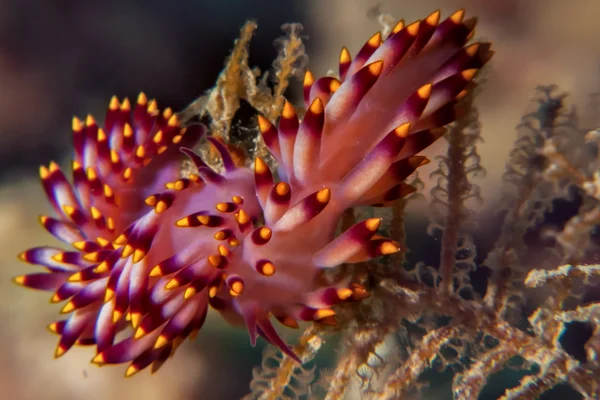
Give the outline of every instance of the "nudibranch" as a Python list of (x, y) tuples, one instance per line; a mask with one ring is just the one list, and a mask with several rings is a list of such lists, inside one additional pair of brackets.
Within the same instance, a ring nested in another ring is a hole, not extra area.
[[(428, 160), (417, 154), (444, 134), (443, 126), (455, 121), (457, 108), (476, 73), (492, 56), (489, 43), (467, 44), (473, 34), (475, 19), (464, 20), (462, 9), (440, 23), (440, 11), (406, 26), (400, 21), (385, 40), (379, 32), (370, 38), (353, 59), (344, 47), (340, 55), (339, 76), (316, 79), (307, 71), (304, 81), (305, 116), (300, 120), (293, 105), (286, 101), (277, 124), (258, 115), (259, 130), (278, 167), (276, 175), (262, 159), (256, 158), (251, 168), (236, 165), (225, 144), (215, 137), (206, 137), (222, 158), (223, 171), (215, 171), (190, 149), (207, 133), (202, 125), (183, 126), (170, 108), (160, 112), (156, 103), (141, 93), (133, 110), (128, 100), (112, 99), (102, 129), (90, 115), (85, 121), (73, 120), (74, 161), (71, 184), (55, 162), (40, 169), (43, 186), (58, 217), (41, 217), (41, 223), (50, 233), (75, 249), (68, 251), (48, 246), (32, 248), (20, 254), (21, 260), (44, 267), (48, 271), (20, 276), (14, 280), (24, 286), (53, 292), (51, 302), (66, 302), (61, 311), (67, 318), (51, 324), (49, 329), (61, 336), (55, 354), (59, 357), (75, 344), (96, 346), (95, 364), (129, 363), (127, 377), (149, 366), (155, 372), (187, 337), (194, 337), (204, 323), (209, 305), (220, 312), (229, 323), (246, 326), (253, 345), (259, 335), (294, 359), (300, 361), (274, 328), (271, 317), (284, 325), (297, 328), (299, 320), (333, 323), (336, 303), (361, 299), (368, 294), (363, 286), (344, 280), (326, 287), (317, 277), (320, 271), (346, 263), (360, 262), (399, 251), (398, 243), (377, 233), (381, 220), (373, 218), (359, 222), (336, 237), (336, 229), (344, 210), (360, 205), (385, 206), (415, 190), (403, 181)], [(179, 166), (184, 155), (197, 167), (190, 176), (180, 177)], [(125, 331), (126, 336), (117, 340), (116, 334)]]

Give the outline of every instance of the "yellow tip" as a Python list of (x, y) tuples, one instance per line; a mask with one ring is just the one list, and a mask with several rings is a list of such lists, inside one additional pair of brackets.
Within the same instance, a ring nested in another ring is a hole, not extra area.
[(477, 69), (475, 68), (473, 69), (468, 69), (461, 72), (461, 75), (465, 80), (469, 80), (473, 79), (473, 78), (477, 72)]
[(373, 232), (377, 231), (381, 223), (382, 219), (380, 218), (371, 218), (365, 221), (365, 225), (368, 230)]
[(86, 245), (86, 241), (82, 240), (83, 241), (77, 241), (72, 243), (73, 247), (77, 249), (78, 250), (83, 251)]
[(113, 323), (117, 323), (122, 317), (123, 316), (123, 312), (116, 310), (114, 310), (113, 315)]
[(13, 280), (16, 284), (23, 285), (25, 283), (26, 277), (25, 275), (21, 276), (20, 276), (13, 278)]
[(335, 311), (331, 309), (320, 309), (315, 311), (314, 320), (319, 320), (325, 318), (330, 317), (335, 315)]
[(214, 298), (217, 294), (219, 289), (218, 286), (211, 286), (208, 291), (209, 295), (210, 298)]
[(81, 272), (77, 272), (69, 277), (68, 280), (70, 282), (80, 282), (82, 279), (82, 274)]
[(338, 296), (341, 300), (345, 300), (349, 298), (353, 293), (352, 289), (348, 288), (342, 288), (337, 290), (337, 294)]
[(107, 136), (105, 132), (102, 128), (99, 128), (97, 134), (97, 141), (99, 142), (103, 142), (107, 140)]
[(323, 203), (328, 203), (331, 197), (331, 191), (328, 187), (317, 192), (316, 198), (318, 202)]
[(177, 135), (173, 137), (172, 142), (174, 144), (176, 144), (180, 142), (182, 138), (182, 135)]
[(75, 160), (73, 160), (72, 165), (72, 169), (75, 171), (80, 170), (82, 167), (81, 163)]
[(407, 122), (401, 125), (394, 130), (396, 135), (402, 138), (406, 138), (407, 137), (411, 127), (411, 124)]
[(237, 204), (240, 205), (244, 204), (243, 203), (243, 198), (240, 196), (232, 196), (232, 201)]
[(163, 118), (168, 119), (172, 116), (173, 116), (173, 112), (171, 108), (169, 107), (168, 107), (163, 110)]
[(66, 353), (67, 349), (66, 349), (59, 344), (56, 348), (54, 356), (55, 358), (59, 358), (60, 357)]
[(285, 100), (284, 106), (282, 112), (282, 117), (286, 118), (287, 119), (291, 119), (295, 117), (296, 116), (296, 112), (294, 107), (289, 101)]
[(114, 297), (115, 293), (115, 291), (109, 288), (107, 288), (105, 292), (104, 303), (105, 301), (105, 303), (109, 301)]
[(183, 180), (177, 180), (174, 185), (174, 189), (179, 191), (184, 189), (184, 187), (185, 185)]
[(199, 222), (203, 225), (207, 225), (210, 221), (210, 217), (206, 215), (199, 215), (196, 217), (198, 221)]
[(381, 32), (378, 32), (374, 34), (367, 42), (371, 47), (378, 47), (381, 45), (382, 41), (382, 37)]
[(137, 263), (141, 261), (146, 255), (146, 253), (145, 251), (140, 249), (136, 249), (133, 254), (133, 263)]
[(158, 108), (156, 100), (151, 100), (147, 108), (147, 113), (152, 114), (156, 113), (158, 110)]
[(259, 234), (260, 238), (266, 241), (270, 240), (272, 236), (272, 230), (266, 227), (262, 227), (261, 229), (260, 227)]
[(262, 267), (262, 274), (266, 276), (273, 276), (276, 270), (275, 265), (270, 262), (266, 262)]
[(258, 115), (258, 123), (261, 133), (265, 133), (270, 129), (272, 125), (266, 118), (261, 115)]
[(145, 156), (145, 147), (142, 145), (138, 145), (136, 149), (135, 154), (138, 158), (144, 158)]
[(269, 170), (267, 165), (260, 157), (256, 157), (255, 160), (255, 173), (261, 175), (267, 173), (268, 169)]
[(329, 87), (329, 91), (332, 93), (333, 93), (341, 86), (341, 82), (339, 80), (335, 79), (333, 79), (330, 83)]
[(404, 20), (399, 20), (396, 24), (392, 30), (391, 34), (394, 34), (404, 29)]
[[(190, 286), (191, 287), (186, 288), (185, 292), (184, 293), (184, 299), (186, 299), (186, 300), (192, 297), (196, 294), (196, 290), (195, 288)], [(209, 293), (210, 295), (210, 291), (209, 289)]]
[(50, 173), (52, 173), (58, 171), (60, 169), (57, 163), (53, 161), (51, 161), (49, 165), (49, 169)]
[(111, 149), (110, 152), (110, 158), (112, 163), (115, 164), (119, 162), (120, 160), (118, 153), (115, 150)]
[(159, 214), (167, 210), (168, 207), (166, 202), (162, 200), (158, 202), (155, 207), (155, 211), (158, 215)]
[(108, 272), (108, 263), (105, 261), (103, 262), (95, 268), (94, 267), (94, 272), (98, 274), (102, 274), (106, 272)]
[(384, 255), (393, 254), (401, 250), (400, 249), (395, 243), (391, 242), (385, 242), (380, 245), (380, 253)]
[(217, 203), (217, 205), (215, 207), (218, 211), (225, 212), (229, 209), (229, 205), (228, 207), (227, 203)]
[(132, 364), (127, 369), (125, 373), (125, 377), (127, 378), (132, 376), (138, 372), (140, 371), (136, 366)]
[(146, 106), (148, 101), (148, 99), (145, 93), (144, 92), (140, 92), (137, 98), (137, 104), (141, 106)]
[(280, 196), (284, 196), (288, 194), (290, 190), (289, 184), (288, 184), (285, 182), (279, 182), (275, 187), (275, 192)]
[(161, 143), (164, 139), (164, 134), (162, 130), (160, 130), (154, 135), (153, 140), (153, 141), (156, 145), (157, 144)]
[(123, 130), (123, 135), (125, 138), (129, 138), (133, 136), (133, 130), (130, 124), (129, 123), (125, 123)]
[(236, 219), (239, 224), (244, 225), (250, 222), (250, 216), (242, 209), (240, 209), (235, 215)]
[(73, 312), (71, 311), (75, 310), (75, 305), (72, 303), (74, 302), (69, 302), (62, 308), (61, 313), (64, 313), (62, 314)]
[(406, 27), (407, 32), (412, 36), (416, 36), (418, 32), (420, 25), (421, 21), (419, 20), (411, 24)]
[(52, 323), (47, 326), (48, 330), (54, 333), (58, 333), (58, 324), (55, 322)]
[(218, 245), (218, 251), (221, 256), (225, 257), (229, 256), (230, 252), (228, 248), (226, 246), (222, 245)]
[(304, 76), (303, 85), (304, 87), (311, 86), (312, 86), (315, 81), (315, 78), (311, 71), (307, 69)]
[(93, 181), (97, 179), (97, 174), (94, 168), (92, 167), (88, 167), (86, 170), (86, 175), (89, 181)]
[(217, 231), (213, 236), (215, 240), (217, 240), (221, 241), (226, 239), (226, 232), (222, 231)]
[(146, 205), (154, 207), (156, 205), (157, 201), (157, 197), (156, 195), (152, 195), (148, 197), (144, 200), (144, 201)]
[(83, 127), (82, 121), (76, 117), (73, 117), (72, 120), (72, 128), (73, 132), (78, 133), (82, 131)]
[(101, 212), (94, 206), (91, 206), (90, 208), (90, 212), (93, 218), (94, 219), (96, 220), (101, 218), (102, 216)]
[(141, 313), (137, 312), (134, 312), (130, 314), (131, 323), (134, 329), (138, 328), (140, 325), (143, 317)]
[[(25, 251), (26, 252), (21, 252), (18, 256), (18, 258), (22, 261), (28, 262), (27, 261), (27, 252)], [(62, 253), (60, 253), (53, 255), (51, 258), (56, 261), (61, 262), (62, 260)]]
[(236, 281), (232, 283), (230, 289), (234, 291), (238, 295), (242, 293), (244, 289), (244, 285), (243, 282), (240, 281)]
[(374, 76), (379, 76), (381, 73), (383, 69), (384, 64), (382, 60), (371, 63), (367, 67), (369, 72)]
[(150, 273), (150, 277), (161, 277), (162, 275), (162, 273), (160, 265), (157, 265), (152, 269)]
[(179, 287), (180, 285), (179, 281), (175, 278), (173, 279), (172, 279), (166, 284), (164, 288), (167, 290), (171, 290)]
[(323, 101), (318, 97), (317, 96), (312, 103), (309, 108), (310, 112), (311, 112), (316, 115), (323, 113), (324, 108)]
[(109, 104), (109, 108), (111, 111), (115, 111), (119, 109), (120, 106), (119, 101), (116, 95), (113, 95), (111, 99)]
[(351, 55), (349, 51), (346, 47), (343, 47), (340, 54), (339, 63), (342, 64), (347, 64), (351, 62), (352, 60)]
[(128, 245), (125, 245), (122, 251), (121, 258), (127, 258), (131, 256), (133, 254), (134, 250), (133, 246), (129, 245), (131, 244), (126, 244)]
[(85, 122), (87, 127), (92, 126), (96, 124), (96, 122), (93, 116), (89, 114), (88, 114)]
[(91, 362), (98, 365), (101, 365), (105, 363), (105, 358), (103, 354), (101, 353), (99, 353), (93, 358)]
[(465, 11), (464, 9), (459, 9), (449, 17), (450, 20), (456, 24), (457, 24), (461, 23), (464, 17)]
[(154, 349), (159, 349), (166, 345), (168, 342), (168, 338), (164, 335), (160, 335), (156, 341), (154, 347)]
[(423, 99), (426, 99), (430, 97), (432, 90), (432, 83), (424, 85), (423, 86), (419, 88), (417, 92), (419, 97)]
[(178, 119), (176, 115), (172, 115), (168, 120), (167, 125), (171, 127), (176, 127), (180, 124), (179, 123)]
[(439, 23), (441, 12), (440, 10), (436, 10), (428, 16), (425, 20), (428, 25), (435, 26)]
[(128, 98), (124, 98), (123, 102), (122, 102), (120, 107), (121, 111), (125, 112), (129, 112), (131, 109), (131, 104)]
[(188, 217), (185, 217), (181, 219), (176, 221), (175, 225), (178, 227), (189, 227), (190, 225), (190, 223)]
[(142, 327), (138, 327), (134, 335), (134, 339), (138, 339), (145, 335), (146, 333), (146, 332)]
[(104, 193), (104, 197), (110, 197), (114, 196), (114, 192), (113, 192), (112, 188), (105, 183), (102, 189), (103, 189)]
[(477, 52), (480, 46), (480, 43), (475, 43), (465, 48), (465, 51), (468, 56), (473, 57)]
[(40, 165), (39, 174), (41, 179), (43, 180), (47, 179), (50, 175), (50, 172), (47, 167), (42, 165), (41, 167)]
[(213, 267), (218, 267), (221, 263), (222, 258), (221, 257), (221, 256), (217, 254), (215, 255), (211, 255), (206, 258)]

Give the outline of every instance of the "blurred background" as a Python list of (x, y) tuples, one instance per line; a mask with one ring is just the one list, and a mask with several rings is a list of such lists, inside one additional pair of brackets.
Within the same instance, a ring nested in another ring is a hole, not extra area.
[(337, 67), (340, 48), (346, 44), (353, 55), (380, 26), (372, 16), (374, 8), (411, 22), (441, 7), (443, 19), (459, 7), (467, 7), (467, 15), (480, 17), (476, 37), (493, 41), (496, 54), (488, 70), (486, 87), (478, 99), (485, 142), (481, 147), (482, 163), (489, 173), (481, 183), (485, 199), (495, 199), (505, 160), (514, 139), (514, 127), (529, 108), (536, 85), (554, 83), (570, 93), (568, 103), (588, 104), (589, 93), (600, 90), (600, 25), (597, 20), (600, 4), (597, 0), (569, 2), (562, 0), (391, 0), (217, 1), (197, 0), (147, 1), (0, 0), (0, 297), (0, 398), (5, 399), (209, 399), (236, 399), (248, 393), (252, 367), (260, 363), (261, 345), (251, 349), (246, 332), (231, 329), (217, 316), (211, 316), (194, 344), (185, 344), (155, 377), (143, 372), (131, 379), (123, 379), (124, 367), (100, 368), (88, 364), (93, 354), (89, 348), (74, 349), (57, 361), (52, 358), (57, 339), (43, 328), (58, 316), (59, 307), (48, 305), (49, 294), (28, 292), (13, 285), (9, 278), (29, 271), (29, 267), (17, 261), (16, 254), (30, 246), (49, 243), (49, 236), (38, 227), (37, 216), (50, 211), (38, 181), (38, 166), (53, 160), (64, 161), (69, 157), (71, 117), (91, 113), (101, 117), (112, 95), (134, 99), (141, 89), (160, 104), (180, 110), (212, 86), (244, 21), (256, 19), (259, 28), (250, 48), (251, 64), (267, 70), (278, 53), (272, 43), (283, 34), (279, 27), (286, 22), (303, 23), (310, 68), (317, 76)]

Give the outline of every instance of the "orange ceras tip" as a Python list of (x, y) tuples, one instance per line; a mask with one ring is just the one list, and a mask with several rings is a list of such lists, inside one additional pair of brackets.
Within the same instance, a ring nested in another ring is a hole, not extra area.
[(340, 54), (340, 58), (339, 60), (340, 64), (348, 64), (352, 61), (350, 52), (349, 51), (346, 47), (343, 47)]
[(324, 107), (323, 102), (318, 96), (312, 103), (309, 109), (313, 114), (318, 114), (316, 115), (323, 113)]
[(374, 76), (379, 76), (381, 73), (383, 69), (384, 64), (383, 61), (377, 61), (368, 65), (368, 69), (370, 73)]
[(293, 118), (296, 116), (296, 112), (294, 107), (290, 102), (286, 100), (282, 111), (282, 117), (289, 119)]
[(368, 42), (369, 46), (375, 47), (379, 47), (381, 45), (382, 41), (382, 36), (381, 32), (376, 32), (372, 37), (368, 39), (367, 44)]
[(125, 113), (127, 113), (131, 111), (131, 104), (128, 98), (124, 98), (122, 104), (121, 102), (120, 110)]
[(265, 117), (259, 114), (257, 118), (260, 131), (263, 133), (266, 133), (272, 126), (271, 122), (266, 119)]
[(307, 69), (304, 76), (303, 84), (305, 87), (314, 85), (315, 79), (315, 78), (311, 71)]

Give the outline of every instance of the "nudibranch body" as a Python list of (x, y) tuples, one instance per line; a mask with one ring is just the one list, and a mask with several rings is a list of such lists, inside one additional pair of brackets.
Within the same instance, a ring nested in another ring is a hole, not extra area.
[[(443, 126), (455, 120), (457, 106), (477, 71), (491, 58), (490, 44), (477, 43), (464, 47), (473, 34), (475, 20), (463, 20), (464, 11), (458, 11), (440, 23), (438, 12), (407, 26), (400, 22), (384, 41), (380, 33), (372, 36), (353, 59), (345, 48), (340, 55), (339, 78), (325, 77), (315, 80), (309, 71), (304, 78), (304, 98), (307, 111), (301, 121), (292, 105), (286, 101), (277, 125), (259, 115), (257, 124), (278, 168), (279, 182), (263, 159), (255, 159), (253, 168), (237, 167), (223, 142), (213, 137), (207, 138), (223, 159), (223, 172), (217, 173), (190, 149), (206, 133), (202, 124), (183, 127), (169, 108), (161, 112), (142, 93), (132, 111), (128, 101), (112, 100), (102, 130), (91, 116), (83, 123), (75, 119), (72, 127), (75, 150), (72, 185), (54, 163), (41, 169), (42, 182), (59, 218), (42, 217), (42, 224), (57, 238), (75, 247), (76, 252), (41, 246), (20, 254), (22, 260), (45, 267), (49, 272), (24, 275), (15, 280), (25, 286), (54, 292), (52, 302), (68, 300), (61, 311), (69, 317), (49, 327), (60, 336), (57, 357), (76, 344), (96, 345), (97, 354), (92, 361), (98, 364), (130, 363), (126, 376), (149, 366), (156, 371), (186, 337), (193, 337), (203, 325), (209, 305), (220, 311), (230, 323), (246, 325), (253, 345), (259, 335), (293, 358), (298, 358), (273, 328), (270, 316), (287, 326), (296, 327), (299, 320), (333, 323), (336, 303), (366, 297), (365, 287), (344, 280), (326, 287), (316, 279), (319, 271), (346, 263), (360, 262), (401, 250), (394, 241), (377, 234), (381, 219), (362, 220), (336, 237), (336, 228), (344, 210), (361, 205), (385, 206), (415, 190), (403, 181), (427, 160), (417, 154), (444, 134)], [(188, 157), (198, 171), (179, 179), (180, 154)], [(116, 333), (132, 327), (124, 340), (116, 342)]]

